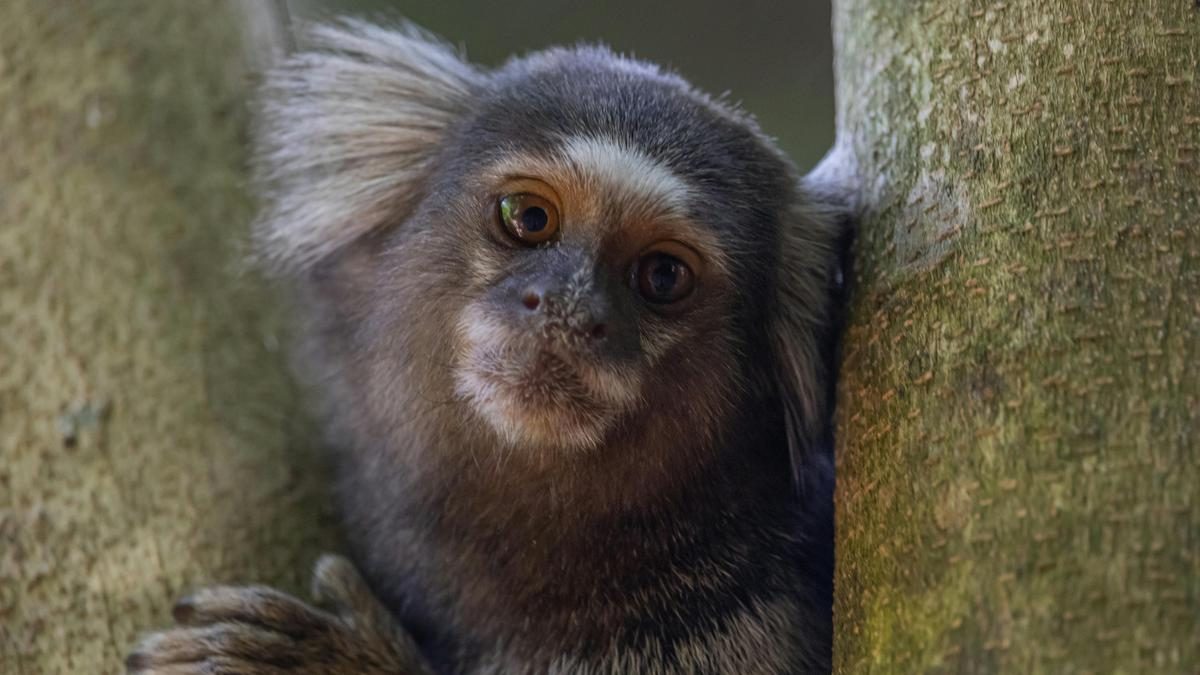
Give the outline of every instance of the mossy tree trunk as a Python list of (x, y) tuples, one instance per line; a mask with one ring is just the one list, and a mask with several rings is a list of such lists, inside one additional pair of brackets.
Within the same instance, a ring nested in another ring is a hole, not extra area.
[(158, 0), (4, 0), (0, 5), (0, 673), (115, 673), (138, 632), (168, 624), (171, 600), (186, 588), (206, 582), (259, 580), (302, 589), (315, 553), (334, 544), (322, 487), (325, 481), (276, 346), (279, 319), (253, 275), (245, 274), (239, 242), (253, 209), (243, 173), (249, 80), (244, 8), (220, 1)]
[(840, 391), (836, 661), (838, 672), (1200, 673), (1200, 29), (1200, 10), (1192, 0), (1006, 0), (1002, 2), (835, 0), (840, 139), (858, 160), (866, 213), (858, 246), (857, 284)]

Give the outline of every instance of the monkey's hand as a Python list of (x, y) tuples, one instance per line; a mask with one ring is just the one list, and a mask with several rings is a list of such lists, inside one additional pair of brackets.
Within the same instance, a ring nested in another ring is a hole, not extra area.
[(207, 588), (180, 600), (173, 610), (178, 627), (145, 637), (126, 660), (127, 672), (139, 675), (427, 675), (434, 673), (421, 655), (415, 643), (374, 596), (348, 559), (326, 554), (315, 565), (312, 594), (325, 609), (319, 609), (273, 589), (260, 586)]

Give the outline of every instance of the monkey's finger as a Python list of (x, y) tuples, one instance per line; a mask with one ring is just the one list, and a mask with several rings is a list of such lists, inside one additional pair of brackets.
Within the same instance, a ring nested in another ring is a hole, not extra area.
[(167, 665), (155, 667), (149, 670), (138, 671), (138, 675), (294, 675), (289, 670), (269, 665), (249, 662), (239, 659), (216, 658), (201, 662)]
[(295, 640), (279, 633), (244, 624), (227, 623), (204, 627), (175, 629), (153, 634), (143, 639), (126, 659), (127, 673), (163, 673), (166, 667), (211, 664), (216, 657), (251, 659), (271, 668), (273, 660), (281, 662), (294, 657), (298, 646)]
[(360, 624), (365, 620), (377, 623), (384, 619), (383, 624), (391, 624), (392, 620), (389, 613), (377, 599), (352, 563), (342, 556), (326, 554), (319, 559), (314, 568), (312, 584), (312, 593), (315, 600), (320, 604), (329, 608), (345, 620)]
[(263, 586), (234, 587), (218, 586), (203, 589), (179, 600), (173, 608), (174, 619), (181, 625), (192, 626), (231, 622), (243, 623), (275, 631), (294, 638), (300, 638), (326, 629), (336, 618), (284, 593)]
[(128, 670), (127, 672), (131, 675), (135, 673), (139, 675), (199, 675), (207, 666), (202, 663), (195, 663), (191, 664), (178, 664), (155, 667), (145, 670)]
[(352, 563), (344, 557), (328, 554), (321, 557), (315, 566), (312, 593), (317, 602), (329, 607), (361, 637), (374, 644), (379, 653), (387, 653), (395, 671), (413, 675), (432, 675), (432, 671), (412, 637), (396, 620), (382, 603), (378, 600)]
[(206, 663), (200, 662), (195, 663), (175, 664), (151, 667), (147, 669), (135, 670), (130, 669), (126, 672), (130, 675), (200, 675), (211, 671)]

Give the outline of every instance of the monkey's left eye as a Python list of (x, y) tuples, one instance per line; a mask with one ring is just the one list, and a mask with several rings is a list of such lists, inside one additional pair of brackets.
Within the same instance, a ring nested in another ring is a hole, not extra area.
[(634, 268), (634, 286), (646, 301), (658, 305), (666, 305), (678, 302), (686, 298), (693, 292), (700, 263), (699, 257), (689, 248), (674, 242), (665, 242), (642, 253)]
[(551, 201), (533, 193), (517, 193), (504, 196), (499, 201), (499, 215), (501, 222), (510, 236), (522, 243), (532, 246), (548, 241), (556, 235), (559, 227), (559, 216), (557, 208)]

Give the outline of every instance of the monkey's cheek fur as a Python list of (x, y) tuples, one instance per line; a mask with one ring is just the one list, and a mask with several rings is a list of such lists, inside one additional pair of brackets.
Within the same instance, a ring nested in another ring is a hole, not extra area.
[(574, 365), (548, 351), (525, 353), (501, 347), (473, 344), (456, 365), (456, 393), (479, 414), (505, 443), (512, 446), (544, 449), (587, 450), (601, 445), (610, 429), (637, 402), (636, 379), (598, 372), (592, 367), (579, 364)]

